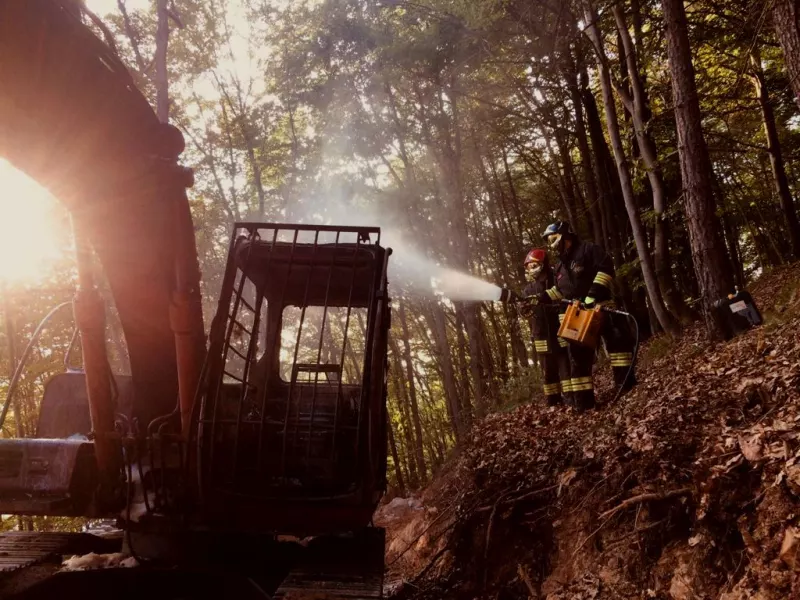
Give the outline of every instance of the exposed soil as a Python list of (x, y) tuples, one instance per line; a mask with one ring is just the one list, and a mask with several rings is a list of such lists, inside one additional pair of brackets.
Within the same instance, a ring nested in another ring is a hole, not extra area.
[(656, 338), (644, 346), (638, 370), (639, 386), (615, 402), (607, 366), (599, 365), (600, 409), (584, 414), (544, 406), (541, 398), (510, 412), (492, 415), (476, 426), (471, 440), (413, 507), (397, 501), (380, 509), (376, 521), (388, 528), (387, 563), (395, 597), (441, 599), (575, 599), (772, 600), (800, 597), (800, 299), (800, 266), (792, 265), (764, 277), (750, 291), (767, 318), (766, 324), (724, 344), (708, 342), (698, 327), (687, 332), (677, 344)]

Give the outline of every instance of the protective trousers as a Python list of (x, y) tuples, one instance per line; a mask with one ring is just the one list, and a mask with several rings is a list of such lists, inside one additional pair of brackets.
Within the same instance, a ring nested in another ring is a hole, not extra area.
[(626, 317), (612, 313), (606, 313), (602, 334), (602, 338), (612, 366), (615, 384), (629, 389), (635, 382), (635, 375), (632, 368), (634, 344), (633, 336), (631, 335), (629, 323)]
[(565, 339), (551, 340), (541, 339), (534, 339), (534, 344), (543, 378), (543, 390), (548, 406), (562, 404), (562, 380), (568, 379), (569, 369), (568, 358)]
[[(568, 380), (562, 383), (566, 403), (581, 411), (593, 408), (596, 404), (592, 371), (597, 350), (569, 342), (568, 348), (570, 376)], [(615, 383), (621, 386), (624, 381), (629, 389), (636, 381), (631, 368), (633, 357), (633, 340), (625, 317), (611, 313), (605, 313), (601, 336), (612, 365)], [(563, 313), (558, 316), (562, 322), (564, 317)]]

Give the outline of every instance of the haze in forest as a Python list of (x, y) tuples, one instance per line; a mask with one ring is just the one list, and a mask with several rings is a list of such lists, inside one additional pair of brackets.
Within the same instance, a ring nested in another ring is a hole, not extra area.
[(404, 294), (416, 297), (431, 298), (440, 296), (452, 301), (470, 301), (479, 302), (500, 300), (501, 288), (470, 274), (440, 264), (426, 255), (408, 233), (397, 226), (400, 216), (385, 210), (382, 212), (367, 206), (355, 206), (337, 198), (314, 198), (303, 201), (301, 209), (294, 213), (301, 222), (354, 226), (370, 226), (381, 227), (381, 246), (393, 249), (388, 268), (390, 287), (401, 290)]

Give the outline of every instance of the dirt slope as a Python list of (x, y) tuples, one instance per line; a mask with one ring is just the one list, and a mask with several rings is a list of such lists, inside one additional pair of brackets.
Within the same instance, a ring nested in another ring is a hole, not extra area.
[(472, 441), (415, 505), (381, 509), (376, 520), (390, 529), (387, 559), (396, 597), (441, 599), (512, 598), (582, 599), (767, 600), (800, 596), (800, 268), (797, 264), (765, 277), (751, 290), (768, 319), (767, 324), (727, 343), (708, 343), (697, 329), (690, 332), (674, 347), (656, 339), (643, 352), (638, 388), (616, 402), (606, 374), (601, 410), (581, 415), (533, 404), (490, 417), (476, 427)]

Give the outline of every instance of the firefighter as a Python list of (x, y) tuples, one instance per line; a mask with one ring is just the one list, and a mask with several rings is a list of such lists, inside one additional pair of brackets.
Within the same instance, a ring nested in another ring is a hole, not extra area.
[[(543, 390), (548, 406), (563, 405), (562, 392), (562, 378), (566, 384), (569, 376), (569, 368), (567, 358), (567, 341), (557, 337), (558, 328), (557, 311), (547, 306), (538, 304), (528, 307), (526, 313), (533, 318), (532, 329), (534, 346), (543, 376)], [(550, 267), (546, 249), (534, 248), (527, 253), (524, 262), (525, 276), (528, 283), (522, 292), (525, 298), (535, 298), (553, 286), (553, 273)]]
[[(538, 295), (537, 300), (542, 303), (553, 303), (564, 299), (581, 301), (588, 308), (613, 304), (612, 286), (614, 271), (612, 260), (602, 247), (593, 243), (580, 240), (566, 221), (559, 221), (547, 227), (542, 237), (558, 257), (554, 270), (554, 285)], [(625, 316), (605, 313), (601, 335), (612, 365), (615, 383), (627, 391), (636, 383), (632, 367), (634, 343)], [(592, 371), (596, 350), (570, 343), (568, 347), (570, 375), (565, 391), (569, 393), (571, 403), (579, 411), (595, 408), (595, 398)], [(565, 314), (563, 309), (559, 315), (559, 320), (563, 320)]]

